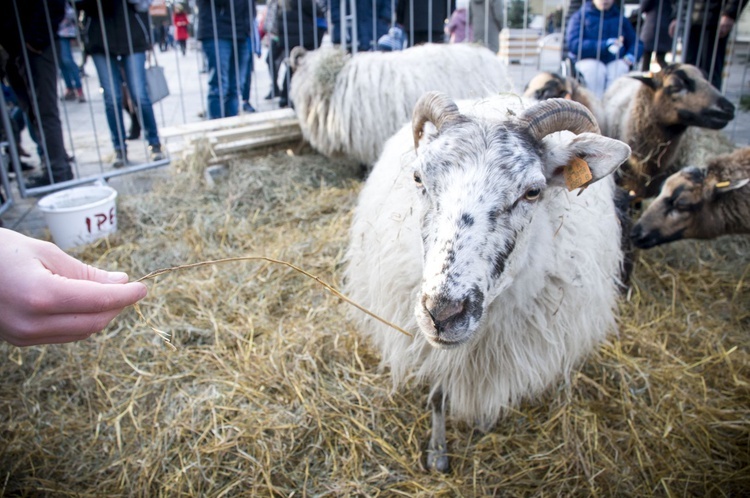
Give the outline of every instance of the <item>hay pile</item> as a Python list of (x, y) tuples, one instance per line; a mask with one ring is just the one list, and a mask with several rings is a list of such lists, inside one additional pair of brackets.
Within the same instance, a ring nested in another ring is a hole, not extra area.
[[(170, 273), (148, 282), (150, 294), (139, 306), (143, 319), (131, 308), (115, 320), (108, 330), (82, 343), (22, 349), (0, 344), (0, 495), (113, 496), (492, 496), (739, 496), (750, 491), (750, 249), (746, 238), (727, 238), (711, 243), (683, 242), (639, 254), (630, 296), (621, 303), (621, 332), (583, 365), (571, 382), (511, 412), (489, 433), (481, 434), (462, 424), (448, 424), (453, 470), (446, 476), (423, 471), (422, 457), (430, 427), (425, 385), (393, 392), (387, 372), (378, 371), (378, 357), (344, 318), (349, 308), (315, 282), (286, 267), (262, 262), (235, 262)], [(282, 150), (236, 160), (211, 188), (202, 176), (207, 157), (199, 154), (173, 168), (170, 179), (147, 194), (120, 196), (118, 233), (75, 254), (86, 261), (138, 277), (159, 268), (235, 256), (261, 255), (288, 261), (338, 286), (350, 215), (360, 185), (357, 166), (311, 154), (291, 157)], [(152, 327), (171, 334), (174, 349), (167, 346)]]

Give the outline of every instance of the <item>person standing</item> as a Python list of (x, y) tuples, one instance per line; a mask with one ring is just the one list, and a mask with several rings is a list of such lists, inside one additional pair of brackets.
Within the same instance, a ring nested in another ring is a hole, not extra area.
[[(314, 0), (279, 0), (276, 18), (276, 26), (279, 31), (279, 41), (284, 50), (283, 54), (288, 55), (294, 47), (301, 46), (308, 50), (315, 50), (315, 36), (317, 29), (317, 13), (319, 9)], [(289, 89), (291, 78), (291, 68), (287, 65), (283, 81), (279, 103), (280, 108), (289, 107)]]
[(88, 28), (88, 43), (87, 50), (93, 61), (102, 87), (106, 114), (115, 156), (112, 166), (118, 168), (127, 165), (127, 154), (122, 110), (123, 106), (122, 81), (118, 67), (118, 63), (123, 66), (130, 95), (142, 117), (141, 123), (149, 149), (150, 160), (155, 162), (164, 158), (162, 151), (152, 104), (147, 90), (145, 64), (146, 52), (152, 48), (147, 9), (141, 13), (131, 2), (120, 1), (102, 2), (98, 0), (83, 0), (78, 3), (87, 16)]
[(499, 52), (499, 34), (503, 24), (503, 11), (504, 9), (502, 0), (471, 0), (470, 9), (470, 17), (469, 22), (473, 30), (474, 38), (477, 42), (485, 45), (494, 53)]
[[(675, 37), (679, 14), (679, 24), (687, 29), (687, 43), (683, 50), (683, 62), (695, 65), (701, 69), (715, 88), (720, 90), (723, 82), (723, 73), (728, 37), (748, 0), (695, 0), (685, 3), (688, 7), (679, 12), (679, 1), (672, 0), (671, 20), (669, 31), (671, 36)], [(687, 12), (691, 4), (692, 10)]]
[[(21, 108), (31, 120), (30, 127), (40, 134), (39, 143), (42, 147), (41, 160), (47, 164), (47, 172), (27, 179), (26, 188), (36, 188), (73, 179), (73, 174), (64, 145), (62, 126), (59, 115), (57, 84), (57, 69), (54, 52), (54, 40), (51, 36), (57, 29), (65, 14), (65, 0), (25, 0), (10, 2), (11, 7), (6, 9), (0, 20), (0, 44), (9, 56), (3, 71), (17, 97)], [(19, 30), (20, 25), (23, 36)]]
[[(402, 27), (406, 33), (409, 46), (413, 46), (425, 43), (442, 43), (444, 39), (444, 30), (445, 20), (449, 17), (450, 11), (446, 2), (427, 0), (398, 0), (396, 6), (396, 23)], [(475, 37), (478, 35), (475, 29)]]
[(247, 40), (251, 33), (250, 26), (250, 13), (247, 0), (197, 0), (198, 20), (197, 39), (201, 41), (208, 68), (208, 91), (207, 102), (209, 119), (237, 116), (239, 110), (239, 95), (242, 83), (249, 61), (249, 54)]
[(458, 0), (456, 4), (456, 8), (453, 12), (448, 22), (445, 27), (445, 34), (449, 37), (449, 43), (458, 43), (466, 41), (468, 42), (473, 41), (473, 29), (468, 23), (468, 12), (469, 0)]
[(184, 57), (186, 54), (187, 41), (189, 37), (189, 33), (188, 29), (189, 23), (188, 18), (183, 5), (181, 4), (174, 4), (173, 24), (175, 28), (175, 38)]
[(672, 46), (672, 37), (669, 32), (669, 28), (671, 12), (671, 5), (665, 0), (641, 0), (639, 10), (644, 15), (644, 20), (641, 29), (640, 38), (644, 45), (644, 53), (641, 67), (642, 71), (649, 71), (650, 69), (652, 54), (654, 54), (660, 69), (666, 66), (666, 53), (670, 51)]
[(62, 98), (65, 101), (72, 101), (85, 102), (86, 100), (83, 93), (79, 69), (73, 58), (72, 51), (72, 42), (76, 37), (76, 30), (77, 18), (75, 10), (70, 3), (66, 1), (65, 6), (65, 15), (57, 30), (58, 40), (58, 61), (60, 70), (66, 87), (66, 91)]
[(621, 15), (618, 5), (612, 0), (587, 0), (581, 8), (572, 15), (566, 30), (566, 42), (570, 57), (575, 63), (575, 68), (584, 77), (586, 85), (598, 98), (602, 97), (607, 87), (616, 79), (628, 72), (642, 54), (643, 48), (630, 21)]

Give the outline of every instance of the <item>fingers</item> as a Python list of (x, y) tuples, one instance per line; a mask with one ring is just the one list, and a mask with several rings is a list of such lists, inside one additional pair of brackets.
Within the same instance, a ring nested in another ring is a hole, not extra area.
[(144, 284), (136, 282), (124, 284), (105, 284), (88, 280), (76, 280), (53, 275), (43, 293), (36, 297), (38, 309), (44, 309), (49, 314), (76, 313), (99, 313), (114, 310), (120, 310), (131, 305), (146, 296), (147, 288)]

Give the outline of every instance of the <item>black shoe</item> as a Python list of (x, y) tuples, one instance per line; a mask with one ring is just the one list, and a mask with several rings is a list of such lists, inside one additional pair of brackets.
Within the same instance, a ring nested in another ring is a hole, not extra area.
[(126, 166), (127, 162), (127, 157), (125, 151), (121, 149), (117, 149), (115, 152), (115, 157), (112, 163), (112, 167), (117, 169)]
[(283, 97), (279, 99), (279, 107), (281, 108), (285, 108), (289, 106), (289, 103), (287, 98)]
[(160, 160), (164, 159), (164, 155), (162, 151), (161, 146), (158, 144), (154, 145), (150, 145), (149, 147), (150, 157), (152, 162), (160, 161)]
[(252, 113), (256, 112), (255, 108), (248, 102), (243, 102), (242, 106), (242, 110), (246, 113)]
[(64, 174), (53, 174), (52, 182), (47, 174), (42, 174), (30, 177), (26, 180), (25, 184), (27, 189), (42, 187), (51, 185), (53, 183), (61, 183), (67, 181), (74, 179), (73, 178), (72, 172)]

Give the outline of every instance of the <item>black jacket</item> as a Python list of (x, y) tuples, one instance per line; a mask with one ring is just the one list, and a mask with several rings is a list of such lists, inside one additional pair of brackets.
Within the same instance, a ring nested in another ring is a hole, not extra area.
[(669, 28), (671, 12), (671, 6), (669, 0), (640, 0), (640, 12), (645, 15), (641, 28), (640, 38), (644, 44), (644, 49), (649, 52), (655, 51), (660, 52), (667, 52), (671, 51), (672, 45), (672, 39), (669, 33)]
[[(126, 0), (110, 0), (98, 2), (94, 0), (85, 0), (77, 3), (78, 7), (86, 13), (84, 24), (85, 33), (83, 37), (87, 40), (86, 49), (91, 54), (105, 54), (105, 39), (110, 55), (127, 55), (133, 53), (145, 52), (153, 47), (150, 26), (147, 12), (142, 13), (136, 12), (133, 5)], [(100, 14), (97, 4), (103, 6)], [(104, 25), (100, 21), (103, 17)]]
[[(713, 27), (717, 26), (722, 15), (725, 15), (736, 21), (739, 17), (748, 0), (693, 0), (693, 7), (690, 13), (689, 22), (694, 26), (704, 26)], [(676, 19), (678, 14), (679, 0), (672, 0), (672, 7), (671, 18)], [(689, 6), (690, 0), (683, 0), (683, 11), (680, 19), (685, 20), (685, 12)]]
[[(53, 41), (50, 37), (50, 25), (53, 34), (57, 32), (57, 27), (64, 17), (65, 9), (65, 0), (12, 0), (12, 2), (2, 2), (5, 8), (0, 19), (0, 43), (9, 55), (14, 56), (19, 55), (24, 44), (21, 40), (18, 27), (18, 19), (20, 19), (25, 41), (34, 49), (41, 51), (48, 47)], [(49, 12), (49, 26), (46, 13)]]
[(241, 40), (245, 40), (251, 33), (251, 22), (254, 22), (255, 14), (255, 1), (252, 2), (252, 11), (248, 8), (248, 0), (197, 0), (198, 15), (197, 32), (196, 39), (201, 40), (214, 38), (214, 32), (219, 39), (231, 39), (235, 36)]
[[(314, 14), (321, 12), (313, 6), (314, 0), (286, 0), (279, 2), (279, 7), (277, 13), (276, 25), (279, 29), (279, 37), (282, 48), (287, 40), (289, 50), (297, 46), (302, 46), (309, 50), (315, 49), (315, 25), (317, 21)], [(286, 7), (285, 12), (281, 7)]]

